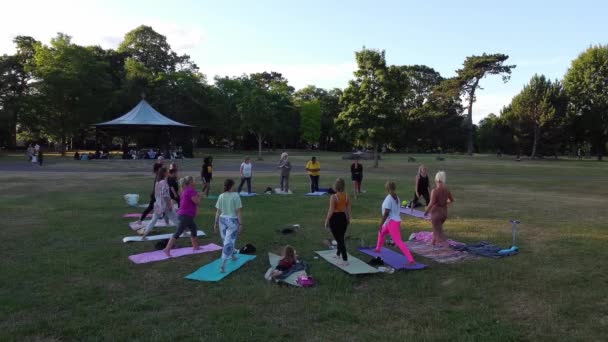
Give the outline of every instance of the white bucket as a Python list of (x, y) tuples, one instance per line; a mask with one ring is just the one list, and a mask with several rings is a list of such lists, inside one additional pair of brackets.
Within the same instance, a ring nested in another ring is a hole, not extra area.
[(124, 196), (125, 202), (126, 200), (127, 205), (134, 207), (138, 205), (139, 195), (137, 194), (125, 194)]

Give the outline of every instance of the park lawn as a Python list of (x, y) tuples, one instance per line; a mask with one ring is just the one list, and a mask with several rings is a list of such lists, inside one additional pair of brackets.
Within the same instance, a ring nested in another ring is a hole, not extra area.
[[(322, 227), (328, 198), (307, 198), (302, 195), (306, 188), (306, 176), (296, 168), (291, 180), (296, 192), (291, 196), (272, 195), (244, 198), (244, 231), (237, 244), (251, 243), (258, 248), (258, 258), (218, 283), (192, 282), (182, 277), (220, 256), (217, 252), (134, 266), (126, 257), (153, 249), (153, 243), (122, 244), (121, 238), (132, 234), (121, 214), (134, 211), (125, 205), (122, 194), (135, 192), (146, 198), (150, 188), (149, 162), (135, 161), (121, 163), (97, 161), (87, 164), (51, 157), (46, 168), (79, 170), (83, 172), (4, 172), (0, 177), (0, 210), (4, 219), (0, 297), (0, 340), (142, 340), (268, 341), (278, 340), (337, 341), (447, 340), (506, 341), (534, 340), (601, 341), (608, 335), (608, 225), (608, 165), (591, 161), (514, 161), (510, 158), (447, 156), (445, 161), (436, 161), (433, 156), (415, 156), (427, 165), (431, 173), (443, 168), (448, 174), (448, 184), (456, 199), (445, 227), (448, 237), (465, 242), (488, 241), (509, 247), (511, 236), (509, 218), (522, 220), (518, 237), (521, 254), (500, 260), (482, 259), (446, 266), (416, 257), (430, 266), (429, 270), (353, 277), (314, 257), (314, 250), (327, 249), (322, 242), (330, 236)], [(353, 202), (353, 222), (349, 229), (348, 252), (365, 261), (369, 258), (355, 250), (362, 239), (366, 245), (374, 242), (385, 180), (396, 180), (401, 198), (410, 200), (417, 163), (407, 163), (406, 155), (386, 155), (377, 170), (365, 161), (364, 189), (368, 192)], [(292, 244), (310, 265), (318, 286), (310, 289), (289, 288), (266, 283), (262, 277), (268, 266), (266, 251), (278, 252), (284, 244)], [(341, 161), (338, 154), (318, 153), (323, 169), (320, 186), (329, 186), (336, 176), (347, 177), (348, 161)], [(212, 228), (214, 200), (203, 200), (196, 223), (209, 235), (202, 242), (220, 243)], [(258, 172), (253, 181), (258, 191), (277, 184), (276, 173)], [(404, 217), (401, 235), (430, 228), (428, 223)], [(197, 175), (201, 159), (181, 162), (182, 175)], [(242, 154), (217, 155), (215, 164), (239, 164)], [(277, 233), (278, 228), (297, 223), (303, 228), (298, 233), (285, 236)], [(235, 176), (237, 172), (215, 172), (215, 192), (226, 175)], [(304, 164), (308, 153), (292, 153), (294, 167)], [(17, 157), (3, 157), (0, 165), (18, 163)], [(278, 156), (269, 154), (264, 162), (274, 163)]]

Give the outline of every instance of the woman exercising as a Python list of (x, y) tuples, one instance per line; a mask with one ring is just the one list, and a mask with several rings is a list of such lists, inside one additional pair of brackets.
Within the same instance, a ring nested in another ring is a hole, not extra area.
[(348, 195), (344, 192), (345, 188), (345, 182), (342, 178), (338, 178), (334, 185), (335, 194), (331, 195), (329, 203), (329, 207), (325, 222), (325, 227), (331, 231), (337, 243), (337, 249), (336, 258), (342, 257), (343, 262), (337, 263), (342, 266), (348, 266), (348, 258), (345, 243), (345, 235), (351, 216), (351, 205)]
[(446, 185), (446, 175), (444, 171), (438, 171), (435, 177), (435, 182), (436, 186), (431, 193), (431, 200), (424, 213), (425, 217), (429, 212), (431, 215), (431, 220), (433, 232), (433, 237), (432, 242), (433, 246), (439, 245), (440, 246), (448, 246), (443, 231), (443, 225), (447, 218), (448, 214), (447, 205), (455, 201)]
[(387, 195), (382, 204), (381, 210), (382, 214), (379, 226), (378, 237), (376, 248), (376, 252), (380, 253), (383, 242), (386, 235), (390, 235), (395, 244), (401, 251), (408, 261), (407, 265), (413, 265), (415, 262), (408, 248), (403, 242), (401, 238), (400, 226), (401, 222), (400, 213), (400, 200), (396, 193), (395, 194), (396, 187), (395, 183), (391, 181), (386, 181), (385, 188)]
[(420, 205), (419, 201), (420, 197), (424, 197), (427, 207), (430, 201), (429, 190), (430, 186), (426, 167), (423, 165), (419, 165), (418, 172), (415, 179), (415, 190), (414, 197), (410, 204), (410, 208), (414, 208)]

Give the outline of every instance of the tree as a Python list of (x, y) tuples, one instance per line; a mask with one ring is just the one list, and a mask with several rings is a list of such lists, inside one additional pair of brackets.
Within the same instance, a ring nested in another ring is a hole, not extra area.
[(3, 128), (7, 133), (1, 135), (8, 138), (4, 141), (0, 141), (0, 144), (7, 144), (12, 147), (16, 146), (17, 130), (17, 126), (19, 122), (25, 106), (24, 102), (30, 91), (30, 87), (31, 73), (26, 69), (28, 64), (31, 63), (34, 53), (34, 47), (38, 42), (31, 37), (25, 36), (18, 36), (12, 41), (16, 44), (17, 52), (13, 55), (6, 55), (0, 56), (0, 120), (4, 123)]
[(392, 90), (384, 51), (374, 50), (364, 48), (355, 53), (358, 69), (354, 73), (355, 79), (350, 81), (348, 86), (344, 91), (340, 99), (340, 103), (343, 107), (336, 121), (342, 128), (342, 132), (346, 134), (353, 134), (352, 138), (372, 143), (374, 151), (374, 167), (378, 166), (378, 146), (387, 141), (389, 135), (393, 133), (395, 128), (397, 105), (391, 95)]
[(243, 95), (237, 105), (238, 111), (240, 113), (243, 129), (255, 135), (258, 145), (258, 159), (262, 160), (262, 145), (265, 139), (274, 132), (274, 119), (271, 112), (271, 103), (267, 92), (263, 89), (259, 87), (257, 83), (250, 80), (245, 80), (246, 87)]
[(154, 75), (162, 72), (175, 71), (180, 58), (172, 50), (166, 39), (166, 37), (158, 33), (150, 26), (141, 25), (125, 35), (124, 39), (119, 46), (117, 51), (140, 63)]
[(472, 156), (473, 150), (473, 123), (472, 119), (473, 105), (476, 99), (475, 94), (477, 89), (481, 89), (479, 82), (487, 75), (502, 75), (503, 81), (506, 82), (509, 80), (511, 72), (516, 66), (503, 64), (510, 56), (502, 54), (491, 54), (489, 55), (484, 53), (480, 56), (470, 56), (466, 58), (463, 64), (463, 68), (456, 71), (461, 91), (465, 96), (468, 103), (467, 110), (468, 110), (467, 125), (467, 153)]
[(531, 79), (528, 85), (524, 86), (523, 90), (512, 99), (512, 111), (519, 121), (532, 128), (532, 145), (531, 158), (537, 157), (537, 149), (541, 138), (546, 128), (547, 130), (559, 120), (563, 113), (563, 107), (559, 105), (563, 97), (563, 90), (559, 81), (552, 82), (544, 77), (535, 74)]
[(321, 110), (319, 102), (316, 99), (311, 101), (307, 101), (300, 104), (300, 127), (301, 139), (305, 142), (310, 145), (316, 145), (319, 141), (321, 129)]
[(70, 37), (60, 33), (57, 37), (52, 39), (50, 46), (36, 44), (31, 70), (35, 80), (30, 84), (36, 91), (35, 99), (37, 110), (31, 113), (29, 117), (24, 119), (24, 124), (40, 128), (41, 133), (60, 143), (63, 147), (71, 137), (77, 134), (79, 129), (86, 128), (101, 118), (106, 108), (111, 92), (111, 81), (107, 63), (98, 59), (95, 54), (93, 48), (87, 48), (73, 44)]
[(598, 160), (602, 160), (608, 138), (608, 45), (597, 45), (589, 48), (572, 61), (571, 66), (567, 72), (564, 79), (564, 86), (570, 102), (570, 108), (574, 116), (582, 122), (582, 125), (590, 138), (592, 145), (596, 151)]

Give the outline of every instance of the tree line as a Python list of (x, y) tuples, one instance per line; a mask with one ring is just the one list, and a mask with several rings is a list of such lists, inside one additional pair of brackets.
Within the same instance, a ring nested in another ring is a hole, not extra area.
[(83, 147), (90, 136), (92, 124), (112, 119), (132, 108), (144, 92), (147, 101), (162, 113), (173, 119), (196, 127), (192, 141), (198, 146), (232, 146), (249, 149), (308, 147), (329, 150), (346, 150), (355, 146), (411, 152), (497, 152), (527, 154), (533, 157), (549, 153), (561, 154), (579, 146), (587, 146), (601, 158), (608, 134), (608, 46), (592, 46), (575, 60), (563, 80), (552, 81), (541, 75), (534, 76), (529, 83), (498, 116), (492, 114), (475, 126), (472, 121), (473, 105), (482, 80), (487, 76), (498, 75), (507, 81), (515, 66), (506, 64), (508, 56), (503, 54), (485, 54), (467, 57), (454, 77), (446, 78), (431, 67), (423, 65), (387, 65), (384, 51), (364, 48), (355, 53), (357, 69), (345, 89), (322, 89), (312, 85), (296, 90), (280, 72), (270, 70), (236, 77), (216, 77), (211, 83), (188, 55), (181, 55), (172, 50), (165, 37), (146, 25), (129, 31), (116, 49), (104, 49), (98, 46), (81, 46), (73, 43), (70, 36), (59, 33), (48, 45), (27, 36), (15, 37), (16, 53), (0, 56), (0, 145), (14, 147), (18, 141), (52, 141), (62, 146)]

